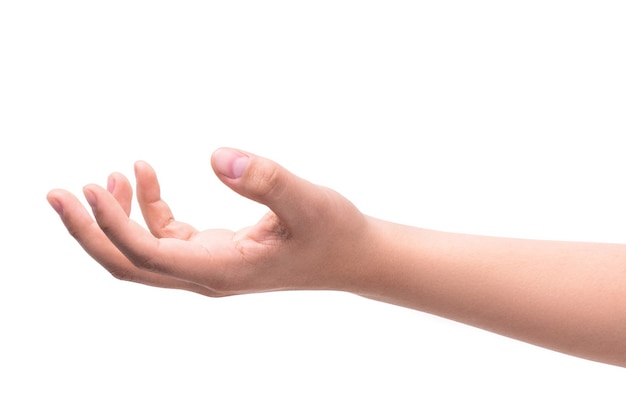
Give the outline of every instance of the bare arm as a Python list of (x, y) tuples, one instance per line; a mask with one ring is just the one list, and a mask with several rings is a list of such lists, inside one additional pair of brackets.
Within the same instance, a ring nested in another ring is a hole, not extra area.
[(388, 273), (377, 275), (385, 280), (371, 280), (371, 288), (360, 294), (367, 297), (420, 310), (465, 323), (558, 351), (603, 362), (626, 366), (626, 245), (526, 240), (458, 234), (418, 229), (374, 220), (379, 233), (388, 237), (379, 242), (393, 243), (381, 250), (381, 257), (389, 257), (393, 262), (379, 264)]
[(90, 255), (118, 278), (156, 286), (188, 290), (210, 296), (218, 296), (291, 289), (328, 289), (352, 292), (373, 299), (417, 309), (573, 355), (626, 367), (626, 245), (536, 241), (466, 235), (421, 229), (387, 222), (366, 216), (339, 194), (296, 177), (272, 161), (245, 152), (223, 149), (213, 154), (212, 163), (217, 176), (228, 186), (241, 195), (267, 205), (271, 211), (256, 225), (238, 231), (216, 230), (200, 231), (175, 219), (167, 204), (161, 199), (159, 185), (154, 172), (147, 163), (136, 163), (137, 198), (149, 232), (129, 218), (132, 189), (127, 179), (119, 174), (111, 175), (107, 190), (95, 185), (86, 186), (84, 192), (91, 206), (95, 221), (72, 194), (63, 190), (52, 190), (47, 197), (70, 232)]

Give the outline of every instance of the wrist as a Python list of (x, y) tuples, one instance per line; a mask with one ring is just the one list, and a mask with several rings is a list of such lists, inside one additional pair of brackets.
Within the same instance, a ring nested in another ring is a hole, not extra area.
[[(344, 274), (342, 290), (372, 299), (383, 300), (390, 296), (394, 287), (400, 283), (398, 275), (402, 267), (402, 248), (398, 248), (398, 243), (402, 241), (401, 235), (405, 233), (404, 226), (385, 221), (369, 216), (364, 216), (364, 226), (362, 232), (351, 246), (351, 254), (346, 258), (348, 262)], [(411, 244), (405, 243), (404, 247)]]

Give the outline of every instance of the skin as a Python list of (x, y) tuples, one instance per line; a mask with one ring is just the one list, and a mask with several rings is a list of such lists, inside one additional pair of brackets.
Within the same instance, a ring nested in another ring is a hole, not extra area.
[(224, 148), (216, 150), (211, 160), (214, 171), (220, 180), (240, 195), (266, 205), (270, 211), (255, 225), (236, 231), (216, 229), (201, 231), (175, 219), (168, 205), (161, 198), (159, 184), (154, 170), (144, 161), (135, 163), (136, 197), (148, 230), (129, 218), (133, 191), (128, 179), (119, 173), (111, 173), (106, 189), (94, 184), (85, 186), (83, 192), (91, 208), (93, 218), (72, 193), (59, 189), (50, 191), (47, 197), (69, 231), (86, 252), (117, 278), (149, 285), (190, 291), (213, 297), (283, 290), (333, 290), (350, 292), (372, 299), (420, 310), (565, 353), (593, 360), (626, 367), (626, 245), (526, 240), (450, 233), (396, 224), (366, 216), (340, 194), (297, 177), (273, 161), (242, 151)]

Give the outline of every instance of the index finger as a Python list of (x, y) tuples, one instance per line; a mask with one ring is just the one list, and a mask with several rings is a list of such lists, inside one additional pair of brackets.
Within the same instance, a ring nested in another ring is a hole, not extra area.
[(97, 185), (88, 185), (84, 190), (87, 200), (91, 206), (95, 218), (100, 228), (117, 249), (134, 265), (140, 269), (176, 277), (182, 280), (198, 284), (205, 284), (211, 281), (211, 277), (221, 277), (223, 272), (218, 271), (219, 265), (215, 261), (213, 255), (205, 247), (189, 241), (173, 238), (157, 238), (148, 231), (128, 217), (112, 195)]
[(209, 296), (219, 296), (213, 291), (204, 286), (179, 280), (173, 277), (139, 269), (126, 258), (112, 243), (74, 195), (62, 189), (56, 189), (48, 192), (47, 199), (51, 205), (59, 214), (63, 223), (70, 234), (90, 256), (107, 270), (115, 277), (121, 280), (130, 281), (152, 286), (190, 291)]

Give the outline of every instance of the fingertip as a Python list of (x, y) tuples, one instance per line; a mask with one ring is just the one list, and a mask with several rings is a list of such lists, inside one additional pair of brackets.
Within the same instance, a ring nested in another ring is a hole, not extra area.
[(58, 198), (58, 194), (63, 191), (60, 189), (52, 189), (47, 193), (46, 198), (49, 202), (51, 199), (55, 199)]
[(211, 160), (213, 168), (218, 174), (231, 179), (237, 179), (242, 176), (248, 164), (250, 156), (241, 151), (229, 148), (219, 148), (213, 152)]
[(150, 164), (143, 160), (137, 160), (134, 165), (134, 172), (136, 180), (138, 181), (142, 178), (153, 176), (156, 176), (156, 172)]
[(59, 189), (53, 189), (47, 193), (46, 198), (48, 202), (55, 211), (61, 216), (63, 215), (63, 206), (58, 196), (59, 192)]
[(93, 189), (94, 185), (87, 185), (83, 187), (83, 193), (89, 205), (94, 209), (97, 205), (97, 197), (95, 192)]
[(144, 160), (136, 160), (134, 164), (135, 169), (136, 169), (147, 164)]
[(144, 170), (148, 169), (149, 170), (153, 170), (152, 166), (147, 162), (143, 160), (137, 160), (134, 164), (134, 166), (135, 172)]
[(114, 193), (116, 185), (116, 177), (115, 173), (113, 173), (109, 175), (107, 181), (107, 191), (110, 193)]
[(113, 172), (108, 176), (107, 183), (107, 191), (113, 194), (125, 189), (125, 188), (130, 187), (130, 184), (127, 177), (123, 174), (119, 172)]

